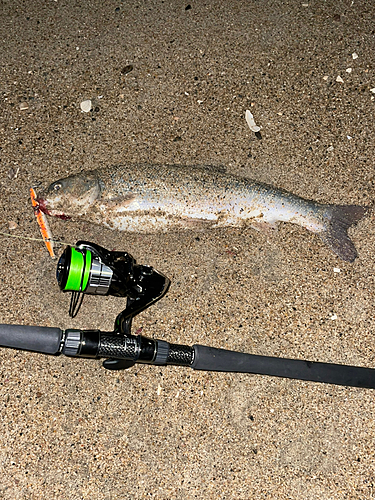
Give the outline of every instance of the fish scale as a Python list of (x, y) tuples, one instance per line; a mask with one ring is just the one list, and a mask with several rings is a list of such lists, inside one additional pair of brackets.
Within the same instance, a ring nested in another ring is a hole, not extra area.
[(215, 167), (188, 167), (168, 165), (128, 164), (103, 168), (81, 173), (53, 182), (38, 200), (41, 210), (50, 215), (65, 218), (74, 217), (115, 229), (132, 232), (149, 233), (173, 230), (233, 226), (274, 227), (277, 222), (287, 222), (297, 224), (316, 234), (343, 260), (352, 262), (358, 254), (346, 230), (361, 219), (368, 209), (362, 206), (350, 205), (330, 205), (304, 199), (287, 191), (243, 177), (237, 177)]

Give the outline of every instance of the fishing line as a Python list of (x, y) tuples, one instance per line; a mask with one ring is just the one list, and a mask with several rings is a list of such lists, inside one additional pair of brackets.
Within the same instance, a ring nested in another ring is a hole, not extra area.
[(82, 249), (81, 252), (83, 259), (83, 268), (81, 272), (81, 278), (79, 288), (78, 290), (72, 291), (72, 293), (69, 310), (69, 314), (71, 318), (75, 318), (79, 311), (81, 307), (83, 300), (84, 295), (82, 294), (83, 289), (83, 285), (85, 277), (86, 263), (85, 253)]
[(43, 242), (47, 241), (62, 245), (66, 245), (71, 246), (77, 249), (77, 245), (65, 242), (60, 240), (56, 240), (52, 238), (46, 238), (46, 241), (41, 238), (26, 237), (24, 236), (6, 233), (0, 231), (0, 235), (7, 237), (16, 238), (31, 241)]

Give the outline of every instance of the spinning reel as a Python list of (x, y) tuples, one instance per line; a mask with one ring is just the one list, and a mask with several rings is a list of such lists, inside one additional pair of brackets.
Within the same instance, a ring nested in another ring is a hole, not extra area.
[(133, 257), (126, 252), (109, 251), (98, 245), (80, 240), (75, 247), (69, 246), (63, 252), (58, 262), (56, 276), (60, 289), (65, 292), (72, 292), (72, 296), (69, 313), (71, 317), (75, 317), (80, 309), (84, 294), (97, 295), (109, 295), (119, 297), (127, 297), (127, 305), (122, 314), (126, 317), (134, 316), (158, 300), (167, 292), (170, 282), (168, 278), (151, 267), (144, 265), (138, 265)]
[[(126, 308), (116, 317), (114, 333), (121, 337), (126, 337), (127, 343), (132, 339), (132, 343), (139, 344), (137, 347), (139, 356), (130, 360), (108, 359), (102, 365), (109, 369), (120, 369), (132, 366), (136, 361), (159, 361), (160, 356), (150, 351), (155, 350), (154, 342), (141, 336), (137, 337), (130, 336), (132, 318), (164, 296), (170, 286), (170, 280), (161, 273), (149, 266), (137, 264), (134, 258), (126, 252), (109, 251), (102, 247), (93, 243), (82, 241), (78, 241), (74, 247), (70, 246), (66, 247), (58, 262), (56, 276), (60, 289), (65, 292), (72, 292), (69, 313), (70, 317), (76, 317), (81, 306), (84, 294), (121, 297), (126, 297)], [(96, 334), (86, 332), (85, 338), (80, 341), (81, 347), (72, 355), (82, 355), (85, 351), (84, 346), (93, 342), (86, 337), (92, 337)], [(68, 334), (68, 344), (72, 334)], [(160, 347), (164, 341), (159, 341)]]

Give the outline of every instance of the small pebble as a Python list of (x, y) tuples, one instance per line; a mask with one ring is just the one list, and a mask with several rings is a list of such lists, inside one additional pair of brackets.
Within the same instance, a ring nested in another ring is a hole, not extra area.
[(337, 316), (338, 315), (334, 314), (329, 318), (332, 320), (336, 320), (337, 318)]
[(334, 148), (332, 145), (327, 148), (327, 152), (331, 152), (335, 149)]
[(357, 59), (358, 58), (358, 54), (354, 52), (353, 54), (352, 52), (352, 56), (353, 60)]
[(350, 74), (352, 72), (352, 68), (350, 67), (346, 69), (346, 72)]
[(10, 221), (9, 220), (8, 225), (9, 230), (15, 230), (18, 226), (18, 224), (14, 221)]
[(22, 110), (27, 110), (29, 107), (27, 102), (22, 102), (21, 104), (20, 102), (19, 108), (22, 112)]
[(91, 111), (92, 107), (92, 101), (90, 100), (86, 100), (82, 102), (81, 101), (80, 107), (82, 111), (87, 113)]
[(333, 268), (333, 272), (336, 273), (340, 273), (341, 271), (341, 269), (339, 268), (335, 268), (337, 267)]
[(343, 83), (344, 83), (344, 80), (340, 77), (342, 76), (337, 76), (336, 81), (336, 82)]
[(131, 65), (126, 65), (121, 71), (121, 73), (125, 75), (126, 74), (130, 73), (133, 70), (133, 66)]
[(371, 88), (373, 89), (370, 89), (370, 92), (375, 93), (375, 88)]

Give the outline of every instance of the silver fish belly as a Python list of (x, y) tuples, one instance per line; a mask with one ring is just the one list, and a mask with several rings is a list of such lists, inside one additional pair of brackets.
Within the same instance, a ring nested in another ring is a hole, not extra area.
[(277, 222), (288, 222), (297, 224), (315, 233), (344, 261), (353, 261), (357, 255), (355, 248), (347, 233), (347, 229), (365, 216), (366, 208), (359, 206), (326, 205), (303, 199), (291, 193), (244, 178), (234, 176), (214, 167), (186, 167), (163, 165), (137, 165), (133, 164), (104, 168), (71, 176), (52, 183), (45, 194), (39, 199), (40, 208), (48, 214), (65, 218), (77, 217), (115, 229), (133, 232), (150, 233), (171, 230), (229, 226), (240, 227), (248, 225), (274, 227)]

